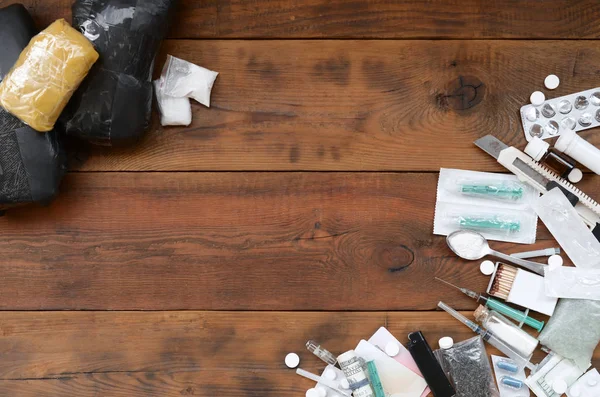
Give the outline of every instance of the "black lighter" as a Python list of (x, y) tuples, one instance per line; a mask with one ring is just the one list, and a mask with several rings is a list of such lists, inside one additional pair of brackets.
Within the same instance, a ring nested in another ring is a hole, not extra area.
[(456, 392), (443, 371), (434, 354), (421, 331), (416, 331), (408, 335), (409, 341), (407, 347), (432, 392), (435, 397), (450, 397), (455, 396)]

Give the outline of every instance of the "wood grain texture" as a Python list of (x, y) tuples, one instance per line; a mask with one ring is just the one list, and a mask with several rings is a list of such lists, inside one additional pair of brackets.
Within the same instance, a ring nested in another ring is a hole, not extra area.
[[(157, 64), (161, 66), (167, 52), (220, 72), (214, 89), (211, 109), (193, 104), (194, 120), (189, 128), (159, 128), (156, 116), (154, 126), (140, 146), (120, 150), (97, 148), (81, 169), (87, 171), (158, 171), (239, 170), (438, 171), (440, 167), (449, 167), (498, 171), (503, 169), (489, 156), (475, 147), (472, 142), (481, 136), (492, 133), (506, 143), (523, 148), (526, 144), (518, 111), (534, 90), (541, 89), (545, 76), (552, 71), (561, 77), (561, 86), (549, 95), (558, 96), (590, 88), (599, 74), (596, 59), (600, 59), (600, 42), (514, 41), (175, 41), (167, 41)], [(582, 136), (600, 146), (600, 135), (591, 130)]]
[[(474, 303), (438, 284), (432, 277), (437, 276), (483, 291), (488, 282), (478, 271), (478, 262), (468, 263), (457, 259), (446, 246), (444, 237), (432, 235), (437, 174), (409, 173), (85, 173), (69, 175), (63, 185), (61, 196), (49, 208), (23, 209), (8, 212), (0, 221), (0, 273), (3, 277), (0, 292), (0, 310), (79, 309), (119, 310), (129, 309), (276, 310), (432, 310), (442, 296), (461, 308), (473, 308)], [(600, 193), (600, 185), (590, 176), (581, 187), (597, 198)], [(545, 228), (540, 227), (538, 248), (556, 245)], [(530, 246), (494, 243), (492, 247), (509, 252), (528, 250)]]
[[(422, 330), (432, 347), (437, 349), (437, 340), (443, 336), (450, 336), (459, 341), (472, 337), (472, 332), (443, 312), (314, 313), (238, 312), (0, 312), (0, 350), (4, 353), (0, 365), (0, 394), (23, 397), (56, 396), (69, 395), (115, 397), (136, 396), (177, 397), (189, 395), (235, 397), (291, 397), (301, 395), (314, 384), (285, 367), (283, 359), (288, 352), (295, 351), (301, 355), (301, 367), (314, 373), (320, 373), (325, 365), (304, 349), (304, 342), (314, 338), (336, 354), (352, 348), (362, 339), (368, 339), (380, 326), (385, 326), (404, 344), (409, 331)], [(597, 351), (593, 364), (600, 365), (600, 356)], [(534, 363), (543, 356), (540, 350), (535, 356)], [(488, 353), (497, 354), (495, 350), (488, 345)]]
[[(453, 0), (424, 1), (414, 0), (395, 1), (379, 0), (306, 0), (302, 1), (284, 0), (181, 0), (170, 36), (176, 38), (394, 38), (459, 38), (463, 39), (484, 38), (599, 38), (600, 30), (597, 21), (600, 16), (600, 4), (593, 0), (558, 0), (539, 2), (516, 0), (464, 0), (459, 3)], [(21, 0), (34, 15), (41, 28), (58, 18), (70, 19), (72, 0)], [(12, 0), (0, 0), (0, 7), (15, 2)]]

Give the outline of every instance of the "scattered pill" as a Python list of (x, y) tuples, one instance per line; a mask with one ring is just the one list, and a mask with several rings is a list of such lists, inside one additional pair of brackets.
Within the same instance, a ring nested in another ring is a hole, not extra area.
[(551, 90), (555, 89), (559, 86), (560, 80), (557, 75), (551, 74), (546, 77), (544, 81), (544, 84), (547, 89)]
[(597, 380), (593, 378), (589, 378), (587, 381), (587, 385), (590, 386), (596, 386), (598, 382), (597, 381)]
[(449, 349), (453, 346), (454, 342), (452, 338), (450, 337), (444, 337), (440, 339), (439, 339), (438, 343), (440, 348), (446, 350), (444, 349)]
[(349, 383), (347, 379), (342, 379), (340, 382), (340, 386), (341, 388), (346, 390), (350, 388)]
[(487, 276), (492, 275), (495, 269), (495, 266), (493, 262), (489, 260), (486, 260), (481, 263), (480, 268), (481, 273)]
[(553, 255), (548, 258), (548, 266), (549, 264), (550, 268), (554, 268), (562, 266), (564, 262), (563, 261), (562, 257), (559, 255)]
[(557, 380), (552, 383), (552, 389), (553, 389), (555, 393), (557, 393), (561, 395), (565, 393), (568, 387), (567, 384), (564, 380), (560, 379)]
[(385, 347), (385, 352), (388, 356), (393, 357), (397, 356), (400, 352), (400, 348), (398, 344), (398, 343), (391, 341), (393, 342), (388, 342)]
[(524, 385), (524, 384), (521, 380), (508, 376), (503, 376), (501, 380), (501, 384), (507, 387), (514, 389), (521, 389)]
[(531, 94), (530, 99), (531, 104), (535, 106), (539, 106), (543, 104), (545, 100), (545, 95), (540, 91), (536, 91)]
[(327, 395), (327, 390), (325, 388), (318, 386), (316, 389), (320, 397), (326, 397)]
[(306, 397), (320, 397), (320, 395), (316, 388), (311, 388), (306, 391)]
[(519, 366), (516, 364), (510, 361), (506, 360), (499, 360), (496, 365), (499, 368), (512, 373), (517, 373), (519, 370)]
[(577, 168), (575, 168), (569, 173), (568, 178), (571, 183), (577, 183), (581, 181), (583, 177), (583, 174), (581, 170)]
[(337, 378), (337, 374), (334, 369), (329, 368), (327, 369), (326, 369), (323, 375), (326, 379), (333, 380), (334, 380)]
[(299, 365), (300, 361), (300, 360), (299, 356), (295, 353), (290, 353), (286, 355), (285, 359), (285, 363), (288, 368), (295, 368)]

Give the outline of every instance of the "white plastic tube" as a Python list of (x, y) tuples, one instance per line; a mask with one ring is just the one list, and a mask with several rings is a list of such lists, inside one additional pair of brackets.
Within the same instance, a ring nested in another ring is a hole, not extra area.
[(568, 130), (563, 132), (555, 144), (555, 148), (560, 151), (565, 153), (597, 174), (600, 175), (600, 150), (582, 138), (573, 130)]

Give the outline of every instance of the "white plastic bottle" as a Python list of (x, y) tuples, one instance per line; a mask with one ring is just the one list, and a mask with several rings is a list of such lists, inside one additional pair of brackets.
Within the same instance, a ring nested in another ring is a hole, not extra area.
[(557, 141), (555, 147), (558, 151), (563, 152), (591, 170), (600, 176), (600, 150), (579, 136), (575, 131), (568, 130), (563, 132)]

